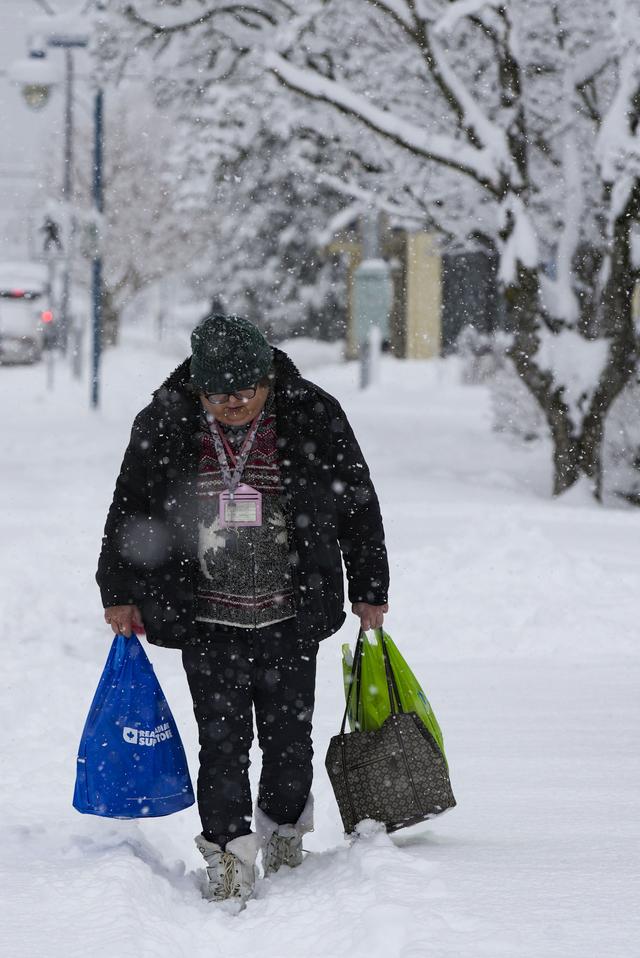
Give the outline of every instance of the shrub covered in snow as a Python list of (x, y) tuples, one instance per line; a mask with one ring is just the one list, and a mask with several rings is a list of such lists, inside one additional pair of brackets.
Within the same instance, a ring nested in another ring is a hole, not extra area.
[(493, 424), (495, 431), (506, 434), (522, 441), (529, 442), (543, 437), (548, 434), (548, 426), (542, 411), (529, 391), (519, 377), (513, 366), (505, 361), (495, 372), (490, 383)]
[(623, 498), (635, 505), (640, 506), (640, 381), (636, 378), (620, 395), (613, 406), (607, 421), (603, 454), (604, 482), (606, 492), (610, 495)]
[(462, 381), (469, 385), (477, 385), (491, 381), (496, 375), (508, 362), (506, 354), (509, 338), (506, 334), (499, 332), (487, 332), (479, 329), (472, 325), (468, 325), (462, 329), (456, 341), (455, 351), (462, 360)]
[(462, 360), (462, 378), (464, 383), (470, 385), (489, 385), (493, 418), (493, 428), (497, 431), (527, 442), (540, 438), (546, 434), (547, 427), (542, 411), (518, 376), (506, 353), (512, 337), (502, 331), (487, 332), (468, 325), (461, 332), (456, 342), (456, 352)]

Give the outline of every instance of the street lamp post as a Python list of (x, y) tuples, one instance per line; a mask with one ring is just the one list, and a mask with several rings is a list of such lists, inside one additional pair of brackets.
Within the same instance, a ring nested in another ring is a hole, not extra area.
[[(95, 215), (94, 236), (94, 246), (92, 254), (92, 349), (91, 382), (90, 390), (92, 407), (97, 408), (100, 400), (99, 376), (102, 347), (102, 264), (101, 249), (102, 217), (104, 209), (103, 178), (104, 104), (104, 92), (99, 86), (95, 91), (94, 104), (94, 133), (92, 191)], [(76, 34), (72, 31), (64, 30), (50, 33), (47, 42), (49, 47), (65, 49), (67, 56), (67, 65), (71, 64), (71, 49), (88, 47), (89, 40), (86, 35)], [(72, 115), (69, 97), (66, 127), (69, 131), (72, 127)], [(71, 137), (64, 142), (68, 143), (68, 157), (65, 161), (70, 169), (72, 160), (71, 145)]]
[(71, 274), (75, 236), (75, 218), (73, 210), (73, 95), (74, 69), (73, 55), (70, 49), (65, 49), (65, 137), (63, 183), (63, 199), (66, 205), (68, 214), (68, 227), (66, 235), (65, 263), (61, 301), (61, 321), (59, 343), (63, 353), (67, 353), (69, 338), (70, 314), (69, 306)]
[[(104, 207), (103, 183), (104, 95), (101, 88), (97, 86), (94, 99), (94, 130), (92, 191), (95, 217), (93, 233), (92, 270), (92, 328), (93, 336), (90, 398), (92, 408), (98, 408), (100, 395), (99, 378), (102, 338), (102, 287), (101, 224)], [(52, 21), (52, 29), (45, 31), (45, 43), (47, 47), (65, 49), (67, 64), (65, 122), (65, 167), (63, 181), (63, 190), (66, 200), (70, 203), (72, 190), (73, 140), (73, 71), (72, 50), (87, 47), (89, 43), (89, 36), (81, 30), (69, 29), (63, 23), (64, 29), (56, 30)], [(30, 105), (40, 107), (46, 103), (53, 82), (40, 77), (41, 67), (36, 83), (24, 74), (20, 77), (25, 98)], [(69, 269), (67, 268), (64, 282), (61, 309), (61, 343), (65, 349), (68, 339)], [(35, 55), (41, 62), (45, 56), (44, 51), (38, 50)], [(71, 264), (67, 250), (67, 266)], [(73, 233), (73, 216), (72, 218), (71, 233)], [(66, 241), (70, 246), (70, 236)]]
[(52, 66), (46, 59), (46, 51), (34, 48), (29, 51), (28, 57), (15, 62), (11, 66), (8, 73), (14, 83), (21, 85), (23, 98), (31, 109), (38, 110), (44, 108), (48, 102), (51, 90), (57, 81), (57, 74)]
[(93, 197), (96, 214), (96, 232), (92, 263), (92, 326), (93, 332), (91, 386), (91, 404), (95, 409), (99, 404), (99, 375), (102, 346), (102, 289), (101, 222), (104, 209), (103, 184), (103, 119), (104, 95), (102, 89), (98, 88), (95, 95), (94, 112), (94, 148), (93, 171)]
[(62, 194), (66, 207), (68, 226), (66, 233), (65, 265), (63, 280), (58, 341), (63, 353), (67, 352), (69, 339), (70, 313), (70, 282), (75, 234), (75, 218), (73, 212), (73, 143), (74, 67), (73, 50), (86, 48), (90, 40), (85, 33), (61, 32), (55, 30), (46, 34), (46, 47), (64, 50), (65, 60), (64, 161), (62, 184)]

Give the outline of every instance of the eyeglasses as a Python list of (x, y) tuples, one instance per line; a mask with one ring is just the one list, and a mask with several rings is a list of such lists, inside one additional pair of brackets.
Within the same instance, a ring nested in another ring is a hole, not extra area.
[(258, 385), (242, 389), (226, 394), (222, 394), (204, 393), (205, 398), (213, 405), (222, 405), (229, 401), (232, 396), (237, 399), (246, 402), (255, 397), (257, 393)]

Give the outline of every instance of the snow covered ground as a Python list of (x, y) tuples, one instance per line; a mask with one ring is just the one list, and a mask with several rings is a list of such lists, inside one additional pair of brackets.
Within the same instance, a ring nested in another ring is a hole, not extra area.
[[(321, 647), (315, 732), (317, 828), (306, 842), (311, 853), (299, 870), (259, 882), (257, 897), (237, 918), (201, 901), (196, 884), (200, 860), (191, 838), (200, 829), (195, 807), (172, 817), (130, 824), (80, 816), (70, 807), (80, 731), (110, 643), (93, 577), (102, 526), (133, 414), (180, 358), (172, 346), (150, 349), (138, 338), (104, 358), (104, 405), (97, 415), (87, 408), (87, 387), (59, 374), (55, 391), (46, 391), (44, 368), (0, 368), (2, 467), (0, 478), (0, 605), (4, 627), (0, 835), (0, 951), (10, 957), (195, 958), (217, 955), (268, 958), (480, 958), (631, 957), (639, 940), (638, 817), (638, 563), (640, 559), (640, 513), (597, 509), (579, 492), (560, 504), (549, 499), (548, 450), (541, 446), (513, 451), (490, 432), (488, 397), (481, 387), (461, 387), (455, 362), (415, 364), (384, 360), (381, 383), (364, 394), (356, 390), (357, 368), (337, 364), (334, 351), (293, 343), (292, 354), (318, 383), (341, 397), (370, 462), (383, 505), (392, 565), (390, 631), (424, 683), (444, 731), (458, 808), (439, 820), (388, 836), (377, 832), (346, 843), (324, 767), (324, 755), (341, 713), (340, 644), (354, 639), (355, 619)], [(195, 778), (197, 733), (177, 652), (152, 648), (148, 650), (182, 732)]]

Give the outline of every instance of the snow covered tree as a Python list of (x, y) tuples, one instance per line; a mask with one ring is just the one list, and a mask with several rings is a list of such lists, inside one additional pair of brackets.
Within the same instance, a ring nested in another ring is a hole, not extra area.
[[(344, 334), (346, 303), (344, 269), (321, 247), (320, 237), (328, 219), (340, 211), (342, 200), (332, 187), (316, 180), (334, 146), (312, 128), (291, 127), (279, 84), (244, 51), (240, 70), (232, 51), (220, 45), (213, 50), (189, 40), (181, 45), (175, 41), (159, 66), (147, 58), (150, 85), (158, 105), (172, 116), (173, 138), (166, 155), (167, 168), (178, 198), (178, 214), (189, 224), (197, 223), (207, 240), (190, 262), (190, 274), (199, 298), (214, 299), (231, 311), (244, 313), (275, 336), (307, 332), (328, 339)], [(117, 58), (124, 45), (119, 27), (126, 21), (108, 20), (102, 24), (102, 61), (116, 77), (128, 68)], [(136, 68), (139, 72), (145, 56), (139, 52)]]
[(308, 126), (310, 110), (319, 129), (338, 139), (354, 161), (349, 176), (353, 192), (361, 188), (381, 204), (394, 203), (459, 243), (491, 243), (500, 253), (499, 277), (513, 334), (509, 354), (519, 376), (542, 410), (554, 444), (554, 492), (561, 493), (585, 475), (599, 497), (602, 490), (602, 445), (607, 412), (636, 369), (639, 348), (632, 315), (632, 294), (639, 275), (632, 245), (640, 208), (638, 121), (640, 117), (640, 11), (634, 0), (590, 0), (578, 6), (567, 0), (263, 0), (238, 4), (208, 0), (141, 0), (115, 4), (138, 43), (165, 47), (172, 41), (214, 70), (224, 50), (230, 74), (259, 63), (286, 91), (298, 93), (297, 123)]
[[(178, 276), (196, 255), (203, 242), (202, 234), (195, 224), (188, 224), (177, 214), (177, 191), (167, 165), (166, 158), (171, 140), (170, 126), (149, 100), (146, 89), (135, 85), (121, 91), (119, 105), (126, 109), (106, 110), (105, 150), (105, 217), (102, 231), (103, 275), (103, 322), (105, 345), (112, 345), (117, 341), (121, 312), (137, 295), (162, 279), (165, 283)], [(93, 216), (90, 175), (87, 160), (92, 147), (91, 130), (81, 127), (76, 177), (80, 215), (91, 223)], [(89, 278), (86, 268), (77, 271), (77, 281), (87, 286)]]
[[(230, 311), (243, 313), (276, 337), (306, 332), (330, 339), (344, 333), (345, 293), (342, 272), (332, 258), (319, 250), (319, 238), (328, 218), (339, 211), (342, 200), (332, 189), (317, 183), (307, 170), (321, 167), (329, 145), (311, 131), (292, 138), (287, 123), (279, 120), (272, 98), (234, 86), (226, 89), (219, 80), (200, 91), (195, 104), (182, 105), (170, 166), (179, 183), (180, 207), (185, 214), (207, 224), (208, 241), (196, 266), (200, 291), (219, 299)], [(232, 136), (225, 137), (232, 125)]]
[(333, 338), (344, 333), (345, 293), (343, 277), (335, 262), (318, 249), (318, 238), (332, 209), (336, 211), (337, 197), (325, 188), (318, 188), (288, 162), (282, 163), (289, 146), (268, 130), (261, 129), (258, 141), (261, 149), (245, 152), (233, 162), (222, 164), (213, 188), (217, 225), (213, 238), (217, 255), (216, 283), (222, 297), (234, 311), (241, 311), (274, 334), (281, 337), (289, 332), (314, 334), (317, 338)]

